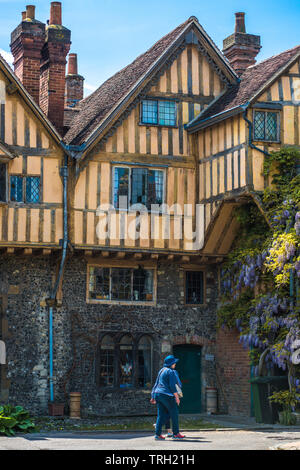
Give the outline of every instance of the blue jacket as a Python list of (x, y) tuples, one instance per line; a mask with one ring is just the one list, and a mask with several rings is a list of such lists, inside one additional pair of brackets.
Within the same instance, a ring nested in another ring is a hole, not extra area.
[(163, 367), (158, 374), (156, 381), (151, 394), (152, 398), (156, 398), (154, 396), (155, 393), (159, 393), (167, 395), (172, 396), (177, 392), (175, 384), (177, 384), (181, 387), (182, 385), (176, 370), (168, 367)]

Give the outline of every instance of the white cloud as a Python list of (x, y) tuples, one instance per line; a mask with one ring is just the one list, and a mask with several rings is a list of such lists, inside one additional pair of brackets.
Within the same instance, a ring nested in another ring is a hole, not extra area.
[(85, 95), (86, 96), (93, 92), (97, 89), (97, 87), (88, 83), (84, 83), (84, 87)]
[(12, 66), (13, 64), (13, 55), (10, 53), (0, 48), (0, 53), (7, 63)]

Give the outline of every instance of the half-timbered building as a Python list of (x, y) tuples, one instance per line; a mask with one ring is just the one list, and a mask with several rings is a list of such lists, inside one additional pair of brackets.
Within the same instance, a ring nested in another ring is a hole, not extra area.
[(52, 2), (49, 25), (36, 20), (34, 7), (28, 6), (20, 24), (12, 34), (11, 46), (14, 57), (14, 73), (0, 57), (0, 338), (6, 345), (6, 365), (1, 365), (0, 400), (20, 403), (38, 413), (47, 413), (48, 402), (68, 401), (68, 394), (73, 391), (82, 393), (82, 412), (86, 415), (140, 414), (152, 412), (149, 397), (152, 383), (163, 357), (172, 352), (178, 356), (185, 391), (182, 412), (205, 412), (205, 388), (218, 388), (220, 410), (247, 415), (250, 411), (249, 359), (237, 342), (237, 335), (215, 331), (221, 264), (229, 252), (238, 227), (232, 208), (251, 200), (260, 206), (259, 193), (269, 182), (262, 175), (263, 162), (270, 150), (284, 146), (300, 146), (299, 112), (300, 94), (299, 46), (255, 65), (255, 58), (260, 49), (260, 37), (245, 33), (244, 14), (237, 13), (235, 33), (225, 40), (223, 54), (193, 16), (161, 39), (133, 62), (102, 84), (94, 93), (83, 99), (83, 77), (78, 74), (76, 54), (69, 54), (68, 72), (65, 77), (66, 59), (70, 49), (70, 31), (61, 25), (61, 2)]

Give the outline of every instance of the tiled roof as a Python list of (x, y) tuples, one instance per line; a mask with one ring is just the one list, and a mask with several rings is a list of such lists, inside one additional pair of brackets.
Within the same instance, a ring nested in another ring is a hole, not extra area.
[(136, 84), (167, 49), (180, 35), (192, 19), (189, 19), (157, 42), (147, 51), (138, 57), (129, 65), (104, 82), (97, 90), (80, 103), (80, 111), (72, 123), (72, 127), (66, 134), (64, 139), (67, 144), (78, 145), (82, 144), (121, 99), (126, 96), (132, 87)]
[(193, 126), (218, 114), (245, 104), (269, 81), (272, 77), (295, 57), (300, 53), (300, 45), (276, 55), (248, 68), (241, 77), (240, 83), (234, 85), (222, 96), (204, 111), (198, 118), (199, 119), (193, 121)]

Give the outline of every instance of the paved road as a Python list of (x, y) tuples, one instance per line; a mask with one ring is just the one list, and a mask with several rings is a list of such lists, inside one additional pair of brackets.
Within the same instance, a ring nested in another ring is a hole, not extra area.
[[(102, 450), (113, 451), (116, 455), (118, 450), (125, 450), (129, 451), (138, 450), (142, 450), (158, 452), (162, 450), (166, 451), (179, 450), (189, 451), (198, 450), (267, 450), (271, 447), (294, 441), (300, 442), (300, 436), (299, 432), (275, 431), (258, 431), (234, 430), (236, 431), (218, 430), (220, 431), (190, 432), (186, 432), (186, 439), (180, 442), (169, 439), (163, 442), (158, 442), (153, 439), (153, 435), (145, 433), (66, 433), (29, 434), (15, 437), (0, 436), (0, 450)], [(112, 455), (109, 451), (107, 455)]]

